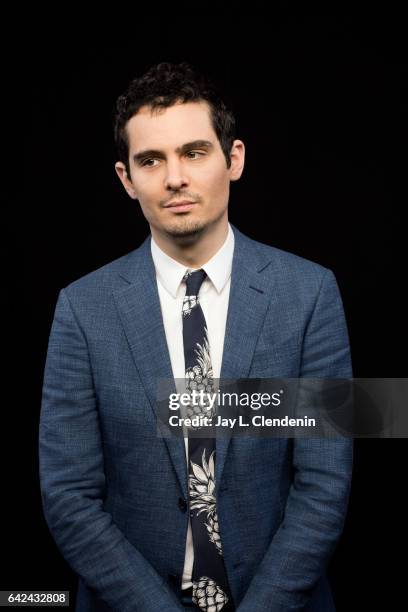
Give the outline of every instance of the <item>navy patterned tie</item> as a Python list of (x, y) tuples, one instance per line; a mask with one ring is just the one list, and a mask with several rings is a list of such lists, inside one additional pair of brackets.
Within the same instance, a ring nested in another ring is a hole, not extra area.
[[(194, 552), (194, 562), (192, 575), (193, 589), (193, 603), (206, 612), (215, 612), (232, 609), (232, 600), (225, 569), (217, 514), (215, 492), (215, 438), (192, 437), (192, 432), (200, 427), (189, 428), (188, 450), (188, 458), (190, 513)], [(195, 391), (213, 392), (213, 376), (207, 327), (198, 296), (201, 285), (206, 275), (204, 270), (200, 269), (195, 271), (188, 270), (183, 278), (187, 285), (183, 305), (183, 336), (187, 392)], [(204, 405), (193, 404), (187, 408), (187, 418), (199, 415), (213, 417), (215, 412)]]

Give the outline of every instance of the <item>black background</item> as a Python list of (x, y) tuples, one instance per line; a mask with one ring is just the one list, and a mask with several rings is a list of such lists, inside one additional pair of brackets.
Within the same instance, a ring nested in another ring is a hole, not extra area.
[[(285, 3), (251, 5), (251, 12), (226, 2), (221, 7), (205, 3), (195, 12), (188, 3), (164, 10), (159, 4), (130, 12), (124, 4), (110, 7), (103, 25), (99, 8), (93, 16), (41, 9), (12, 17), (3, 29), (10, 36), (3, 54), (5, 79), (3, 130), (10, 132), (12, 146), (6, 148), (3, 185), (7, 214), (2, 233), (6, 250), (3, 280), (9, 284), (4, 333), (12, 339), (6, 354), (4, 424), (2, 435), (2, 486), (1, 521), (2, 557), (1, 589), (69, 589), (73, 600), (77, 581), (54, 543), (43, 518), (38, 481), (38, 427), (43, 369), (55, 302), (61, 287), (138, 246), (149, 231), (138, 204), (127, 196), (115, 174), (112, 117), (113, 104), (130, 79), (160, 61), (189, 61), (211, 76), (236, 114), (237, 136), (246, 144), (246, 163), (243, 177), (231, 186), (230, 219), (245, 235), (289, 251), (333, 269), (341, 289), (350, 335), (355, 377), (407, 377), (406, 338), (404, 187), (407, 134), (407, 60), (404, 22), (399, 6), (362, 4), (287, 9)], [(328, 569), (338, 610), (400, 609), (405, 602), (403, 569), (407, 552), (405, 484), (406, 444), (404, 439), (356, 441), (353, 486), (345, 530)]]

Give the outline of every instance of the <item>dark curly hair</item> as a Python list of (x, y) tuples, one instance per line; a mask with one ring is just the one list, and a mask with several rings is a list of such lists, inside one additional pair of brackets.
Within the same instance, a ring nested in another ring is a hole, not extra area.
[(204, 101), (208, 103), (210, 110), (210, 118), (225, 157), (228, 169), (231, 164), (230, 153), (235, 136), (235, 119), (233, 113), (226, 106), (206, 76), (195, 71), (191, 65), (185, 62), (174, 64), (163, 62), (153, 66), (142, 76), (131, 81), (125, 93), (117, 98), (114, 114), (114, 138), (119, 160), (125, 164), (127, 173), (130, 177), (129, 158), (129, 145), (125, 127), (130, 118), (136, 114), (142, 106), (149, 106), (152, 110), (169, 107), (179, 102), (185, 103), (191, 101), (195, 102)]

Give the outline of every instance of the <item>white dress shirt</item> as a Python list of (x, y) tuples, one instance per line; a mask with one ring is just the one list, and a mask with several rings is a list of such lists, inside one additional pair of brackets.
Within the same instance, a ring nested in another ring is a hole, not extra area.
[[(225, 330), (228, 307), (231, 277), (232, 261), (234, 249), (234, 234), (228, 222), (228, 234), (224, 243), (215, 255), (205, 264), (201, 267), (207, 275), (202, 284), (199, 293), (200, 303), (207, 325), (211, 360), (214, 378), (220, 378)], [(169, 352), (173, 375), (175, 379), (185, 379), (185, 366), (183, 340), (182, 313), (182, 305), (187, 285), (181, 281), (185, 272), (192, 269), (178, 262), (162, 251), (152, 237), (151, 242), (151, 251), (154, 264), (165, 332)], [(186, 542), (185, 560), (182, 581), (182, 589), (192, 586), (191, 580), (194, 556), (192, 538), (191, 523), (189, 518)], [(185, 436), (186, 459), (188, 462), (188, 440)]]

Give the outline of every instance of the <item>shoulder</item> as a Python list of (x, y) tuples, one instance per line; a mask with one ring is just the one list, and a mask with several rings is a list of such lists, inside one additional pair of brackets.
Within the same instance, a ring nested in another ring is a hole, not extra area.
[(278, 248), (252, 239), (233, 227), (236, 246), (243, 255), (240, 260), (260, 273), (268, 276), (275, 282), (279, 282), (283, 286), (306, 290), (310, 290), (314, 292), (320, 288), (323, 282), (334, 279), (333, 272), (329, 269), (318, 263), (290, 252)]
[(78, 300), (82, 301), (87, 300), (93, 301), (102, 300), (117, 290), (129, 285), (129, 279), (136, 278), (138, 268), (146, 257), (150, 252), (150, 234), (146, 239), (139, 247), (116, 259), (88, 273), (66, 285), (62, 290), (69, 299), (74, 302)]

